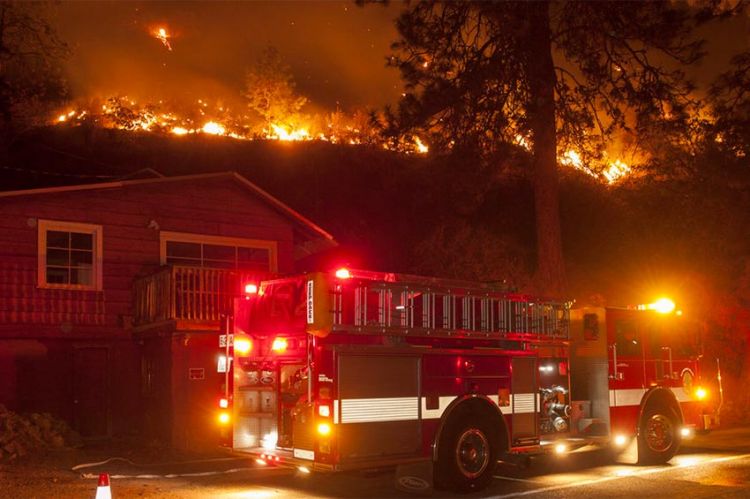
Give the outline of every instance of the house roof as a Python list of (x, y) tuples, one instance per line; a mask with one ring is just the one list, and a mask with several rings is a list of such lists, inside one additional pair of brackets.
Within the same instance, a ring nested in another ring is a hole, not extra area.
[(6, 191), (0, 191), (0, 198), (40, 195), (57, 193), (116, 188), (149, 184), (168, 183), (185, 181), (224, 178), (232, 179), (242, 186), (262, 199), (283, 215), (295, 222), (325, 241), (324, 246), (333, 246), (337, 244), (332, 235), (284, 203), (236, 172), (232, 171), (201, 174), (168, 177), (138, 178), (137, 179), (85, 184), (40, 188)]

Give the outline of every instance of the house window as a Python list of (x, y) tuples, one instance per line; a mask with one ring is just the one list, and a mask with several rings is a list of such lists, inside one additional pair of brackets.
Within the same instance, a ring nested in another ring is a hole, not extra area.
[(102, 286), (102, 227), (97, 225), (43, 220), (38, 221), (38, 286), (48, 288), (84, 289), (101, 290)]
[(231, 238), (216, 236), (205, 236), (194, 234), (175, 233), (163, 232), (161, 236), (162, 244), (162, 264), (179, 265), (229, 269), (267, 271), (277, 272), (276, 253), (276, 242), (272, 241)]

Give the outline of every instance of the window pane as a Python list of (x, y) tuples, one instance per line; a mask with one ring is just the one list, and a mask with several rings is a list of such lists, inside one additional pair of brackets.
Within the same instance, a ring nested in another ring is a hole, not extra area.
[(93, 273), (91, 268), (82, 268), (71, 268), (70, 273), (70, 284), (87, 285), (93, 285)]
[(167, 257), (166, 262), (167, 264), (172, 265), (196, 266), (201, 266), (201, 262), (200, 259), (185, 258), (173, 257)]
[(231, 269), (235, 269), (235, 261), (208, 260), (203, 260), (203, 267), (216, 268)]
[(93, 252), (89, 251), (71, 250), (70, 261), (71, 266), (83, 266), (88, 265), (90, 266), (93, 262)]
[(66, 268), (62, 268), (48, 267), (46, 270), (46, 282), (50, 284), (67, 284), (69, 281), (69, 270)]
[(616, 328), (616, 335), (617, 355), (625, 357), (635, 357), (641, 355), (641, 348), (639, 335), (634, 322), (630, 321), (617, 321), (615, 326)]
[(201, 249), (200, 244), (196, 243), (181, 242), (167, 241), (166, 251), (167, 257), (190, 258), (200, 259), (201, 255)]
[(66, 249), (47, 249), (47, 265), (60, 266), (69, 266), (69, 251)]
[(69, 248), (69, 240), (70, 234), (69, 232), (53, 231), (47, 231), (47, 247), (62, 248)]
[(264, 265), (267, 267), (269, 263), (269, 250), (265, 249), (251, 248), (246, 248), (240, 247), (238, 250), (238, 262), (240, 267), (245, 267), (245, 263), (251, 263)]
[(204, 244), (203, 249), (203, 259), (216, 260), (234, 261), (235, 257), (235, 247), (229, 246), (225, 246)]
[(93, 250), (93, 234), (89, 233), (77, 233), (73, 232), (75, 233), (71, 233), (71, 248), (78, 249), (82, 249)]

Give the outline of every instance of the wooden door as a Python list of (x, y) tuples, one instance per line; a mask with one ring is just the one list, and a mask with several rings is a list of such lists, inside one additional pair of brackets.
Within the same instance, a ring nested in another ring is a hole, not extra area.
[(83, 347), (73, 349), (73, 427), (84, 437), (104, 437), (109, 435), (109, 410), (108, 349), (100, 347)]

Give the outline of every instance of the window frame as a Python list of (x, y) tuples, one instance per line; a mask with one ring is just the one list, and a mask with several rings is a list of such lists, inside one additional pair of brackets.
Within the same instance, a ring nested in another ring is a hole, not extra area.
[(167, 242), (178, 242), (226, 246), (239, 247), (253, 249), (263, 249), (269, 251), (269, 271), (272, 273), (278, 273), (278, 245), (277, 241), (257, 239), (231, 237), (166, 231), (160, 231), (160, 265), (167, 265)]
[[(103, 229), (101, 225), (73, 222), (42, 219), (38, 219), (37, 224), (38, 247), (37, 252), (38, 259), (37, 266), (37, 287), (44, 289), (56, 289), (102, 291), (103, 287)], [(47, 283), (47, 235), (48, 231), (55, 231), (88, 234), (92, 235), (93, 240), (92, 251), (92, 285), (76, 284)]]

